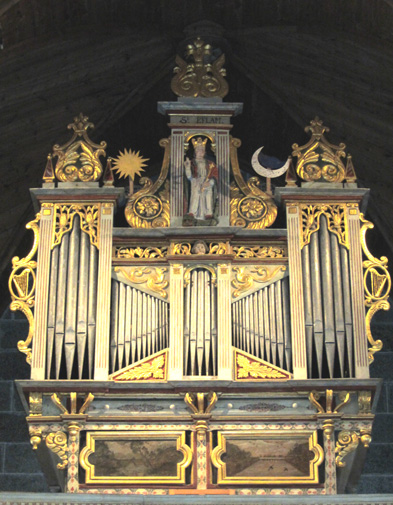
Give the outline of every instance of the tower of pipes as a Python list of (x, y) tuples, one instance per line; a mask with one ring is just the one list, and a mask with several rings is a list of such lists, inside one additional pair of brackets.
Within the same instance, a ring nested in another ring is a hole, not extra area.
[[(96, 493), (172, 495), (179, 494), (298, 495), (343, 493), (358, 480), (367, 450), (382, 380), (370, 378), (369, 368), (382, 343), (371, 335), (370, 322), (377, 310), (387, 310), (390, 284), (386, 258), (376, 259), (366, 247), (366, 233), (373, 225), (364, 218), (367, 189), (358, 189), (353, 164), (344, 144), (333, 145), (326, 139), (327, 127), (316, 117), (306, 129), (311, 137), (306, 145), (293, 144), (292, 156), (282, 163), (257, 150), (246, 172), (237, 162), (242, 142), (232, 135), (231, 117), (242, 113), (242, 104), (223, 101), (229, 89), (225, 78), (224, 55), (198, 38), (178, 57), (171, 86), (178, 100), (158, 103), (158, 112), (168, 117), (169, 135), (160, 141), (163, 162), (159, 175), (152, 177), (143, 155), (127, 149), (115, 159), (105, 159), (106, 142), (95, 144), (88, 135), (92, 125), (82, 113), (68, 127), (74, 132), (66, 145), (55, 145), (46, 165), (42, 188), (32, 190), (37, 217), (26, 226), (35, 234), (32, 250), (25, 258), (14, 258), (10, 281), (11, 309), (23, 311), (30, 324), (29, 334), (17, 343), (31, 367), (31, 376), (16, 383), (26, 411), (30, 439), (50, 486), (67, 493)], [(271, 178), (285, 173), (286, 186), (271, 190)], [(128, 227), (115, 227), (115, 213), (124, 212)], [(117, 187), (118, 176), (128, 177), (130, 187)], [(286, 229), (275, 226), (279, 213)]]

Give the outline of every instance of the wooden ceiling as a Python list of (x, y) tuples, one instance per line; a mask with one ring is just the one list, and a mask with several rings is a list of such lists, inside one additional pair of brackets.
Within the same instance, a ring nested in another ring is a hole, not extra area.
[(393, 0), (323, 0), (160, 0), (0, 0), (0, 21), (2, 40), (0, 55), (0, 114), (1, 128), (0, 157), (0, 272), (4, 275), (1, 287), (2, 299), (8, 304), (5, 283), (12, 255), (23, 253), (24, 225), (33, 215), (28, 188), (40, 186), (47, 155), (54, 144), (67, 142), (70, 134), (66, 127), (79, 112), (85, 113), (96, 126), (90, 136), (96, 141), (107, 140), (107, 155), (117, 156), (119, 149), (134, 148), (150, 159), (149, 166), (154, 172), (160, 166), (162, 155), (158, 140), (169, 134), (165, 118), (157, 113), (157, 101), (176, 99), (169, 88), (175, 56), (185, 39), (201, 34), (220, 44), (226, 53), (226, 64), (230, 93), (224, 100), (244, 102), (244, 114), (235, 119), (233, 134), (243, 140), (240, 154), (244, 167), (249, 166), (252, 153), (263, 144), (269, 154), (284, 158), (290, 154), (292, 142), (305, 143), (308, 137), (302, 130), (316, 114), (330, 127), (329, 140), (334, 143), (344, 142), (352, 156), (360, 184), (372, 188), (371, 214), (390, 248), (389, 255), (393, 259), (393, 186), (391, 173), (393, 168)]

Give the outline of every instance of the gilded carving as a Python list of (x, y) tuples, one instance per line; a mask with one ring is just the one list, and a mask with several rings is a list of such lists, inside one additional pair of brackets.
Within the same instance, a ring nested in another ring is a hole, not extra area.
[(202, 414), (210, 414), (217, 402), (218, 398), (217, 393), (213, 392), (207, 393), (186, 393), (184, 400), (185, 402), (190, 408), (195, 415)]
[(176, 56), (176, 66), (174, 70), (175, 75), (172, 80), (171, 85), (171, 89), (176, 95), (184, 97), (224, 97), (228, 92), (228, 85), (224, 77), (227, 74), (223, 66), (225, 62), (225, 55), (221, 54), (214, 62), (212, 54), (212, 46), (206, 43), (198, 37), (193, 44), (187, 45), (186, 52), (187, 61), (183, 60), (180, 56)]
[(298, 158), (296, 169), (298, 176), (305, 181), (309, 182), (314, 181), (332, 183), (338, 183), (342, 182), (346, 179), (351, 182), (355, 179), (353, 166), (350, 156), (348, 156), (346, 168), (341, 158), (345, 158), (345, 144), (341, 143), (337, 146), (329, 143), (324, 136), (324, 132), (329, 132), (329, 128), (323, 125), (322, 121), (317, 116), (305, 129), (306, 132), (311, 132), (311, 138), (308, 143), (300, 147), (296, 144), (292, 145), (293, 150), (292, 155)]
[(60, 458), (61, 462), (57, 464), (57, 469), (65, 469), (68, 464), (68, 453), (69, 449), (67, 445), (67, 435), (63, 432), (59, 431), (57, 432), (48, 434), (45, 439), (47, 447), (55, 454)]
[(327, 221), (328, 230), (336, 235), (338, 238), (339, 243), (349, 249), (348, 234), (348, 229), (345, 206), (340, 204), (323, 204), (307, 205), (300, 205), (301, 213), (301, 248), (310, 243), (310, 238), (312, 234), (320, 229), (320, 218), (322, 214), (326, 217)]
[(30, 441), (33, 450), (37, 450), (39, 444), (41, 443), (42, 439), (42, 429), (33, 425), (30, 425), (29, 428)]
[(260, 180), (258, 177), (251, 177), (246, 183), (242, 177), (238, 161), (237, 153), (237, 149), (241, 144), (240, 140), (231, 138), (230, 151), (231, 164), (235, 181), (231, 182), (230, 191), (230, 222), (231, 226), (237, 226), (252, 229), (263, 229), (272, 225), (277, 217), (277, 208), (272, 198), (266, 193), (259, 188)]
[(39, 226), (40, 214), (37, 214), (36, 218), (27, 224), (25, 228), (33, 230), (34, 236), (34, 240), (32, 248), (26, 257), (22, 258), (15, 256), (12, 260), (12, 271), (10, 275), (8, 284), (12, 302), (10, 305), (10, 311), (21, 311), (27, 319), (29, 324), (29, 331), (25, 340), (18, 341), (17, 346), (18, 350), (26, 355), (26, 359), (27, 363), (31, 364), (32, 352), (30, 346), (34, 333), (34, 318), (32, 310), (35, 302), (36, 271), (37, 263), (33, 259), (37, 251), (39, 238)]
[(146, 284), (147, 288), (165, 298), (167, 298), (168, 294), (166, 290), (169, 284), (167, 280), (165, 280), (165, 272), (167, 272), (167, 268), (151, 267), (115, 267), (115, 272), (121, 272), (131, 283), (138, 284)]
[(371, 391), (360, 391), (358, 395), (358, 400), (359, 414), (370, 414), (371, 412), (371, 402), (372, 398)]
[[(309, 396), (309, 400), (312, 405), (317, 409), (317, 414), (336, 414), (346, 405), (350, 402), (350, 394), (346, 391), (340, 391), (338, 395), (339, 402), (333, 409), (334, 393), (332, 389), (328, 389), (323, 393), (318, 391), (314, 391), (310, 392)], [(323, 395), (325, 398), (325, 408), (319, 401)]]
[[(170, 153), (170, 139), (161, 139), (160, 146), (165, 148), (164, 157), (160, 174), (154, 183), (149, 177), (141, 177), (140, 182), (143, 188), (134, 194), (130, 193), (127, 204), (125, 208), (125, 216), (129, 225), (134, 228), (149, 228), (168, 227), (170, 223), (169, 186), (167, 179), (169, 167)], [(162, 185), (162, 190), (158, 192)]]
[(65, 407), (61, 401), (62, 397), (60, 397), (55, 393), (51, 395), (51, 399), (54, 404), (60, 411), (62, 415), (67, 415), (84, 414), (94, 399), (94, 395), (92, 393), (88, 393), (84, 398), (84, 401), (82, 405), (78, 410), (77, 406), (78, 394), (77, 392), (71, 392), (69, 397), (70, 411)]
[(239, 381), (239, 379), (286, 379), (290, 378), (290, 374), (282, 372), (275, 367), (261, 362), (261, 361), (248, 358), (240, 353), (236, 353), (236, 377)]
[(76, 181), (89, 182), (96, 181), (101, 177), (103, 170), (99, 157), (105, 155), (106, 142), (102, 141), (99, 145), (92, 142), (87, 134), (87, 130), (94, 127), (93, 123), (89, 122), (87, 117), (82, 114), (74, 118), (74, 123), (68, 125), (68, 129), (74, 130), (73, 136), (64, 146), (54, 145), (53, 150), (53, 156), (57, 156), (57, 162), (55, 168), (55, 174), (58, 180), (64, 182), (78, 182)]
[(232, 282), (232, 286), (236, 289), (234, 289), (231, 297), (236, 298), (247, 291), (253, 288), (254, 282), (265, 283), (273, 280), (278, 275), (286, 270), (286, 266), (282, 265), (278, 266), (262, 266), (248, 267), (244, 266), (240, 267), (232, 267), (235, 274), (235, 278)]
[(153, 380), (166, 380), (166, 358), (167, 354), (165, 352), (152, 359), (151, 358), (139, 365), (135, 366), (134, 365), (126, 370), (120, 373), (116, 373), (112, 378), (116, 381), (128, 381)]
[(261, 258), (259, 259), (268, 258), (282, 258), (286, 256), (286, 252), (284, 248), (275, 246), (233, 246), (233, 250), (236, 258)]
[(73, 226), (73, 221), (76, 214), (78, 214), (80, 218), (80, 226), (82, 231), (89, 235), (91, 244), (98, 248), (99, 234), (99, 218), (100, 204), (92, 205), (59, 204), (58, 204), (54, 205), (54, 225), (52, 241), (52, 249), (61, 243), (62, 236), (71, 231)]
[(171, 254), (176, 255), (199, 255), (203, 254), (212, 255), (222, 255), (230, 253), (230, 247), (228, 243), (222, 242), (215, 242), (207, 244), (203, 241), (199, 240), (192, 244), (187, 242), (177, 243), (172, 244), (171, 250)]
[(42, 415), (42, 393), (36, 392), (31, 392), (29, 395), (29, 415), (32, 416), (38, 416)]
[(163, 258), (167, 256), (168, 250), (168, 246), (154, 247), (144, 247), (138, 246), (136, 247), (116, 247), (114, 256), (118, 259), (152, 259)]
[(375, 258), (370, 252), (367, 246), (366, 239), (366, 233), (368, 229), (372, 229), (374, 225), (365, 219), (363, 214), (360, 214), (360, 219), (363, 224), (360, 231), (362, 248), (367, 259), (363, 261), (364, 275), (365, 304), (368, 309), (366, 316), (366, 332), (369, 343), (371, 346), (368, 351), (369, 363), (371, 364), (374, 360), (374, 354), (383, 348), (383, 344), (381, 340), (374, 340), (371, 330), (371, 321), (375, 313), (380, 310), (389, 310), (390, 306), (388, 299), (391, 287), (391, 278), (387, 268), (388, 259), (384, 256), (379, 259)]

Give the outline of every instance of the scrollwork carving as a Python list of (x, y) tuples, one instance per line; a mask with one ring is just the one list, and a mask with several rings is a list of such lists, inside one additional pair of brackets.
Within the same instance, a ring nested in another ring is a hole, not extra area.
[(99, 145), (92, 142), (87, 135), (87, 130), (94, 127), (93, 123), (89, 122), (87, 117), (82, 114), (74, 118), (74, 123), (68, 125), (68, 129), (74, 129), (73, 137), (64, 146), (54, 145), (53, 150), (53, 155), (58, 157), (55, 169), (55, 174), (58, 180), (64, 182), (75, 182), (79, 181), (86, 182), (96, 181), (101, 177), (103, 170), (99, 157), (105, 155), (106, 142), (102, 141)]
[(314, 205), (300, 205), (302, 226), (301, 241), (301, 248), (310, 243), (310, 238), (312, 234), (320, 229), (320, 218), (322, 214), (326, 217), (327, 221), (328, 230), (336, 235), (338, 238), (339, 243), (349, 249), (348, 234), (348, 230), (345, 206), (340, 204), (318, 204)]
[(54, 207), (54, 228), (52, 242), (52, 248), (60, 244), (63, 235), (71, 231), (73, 226), (74, 217), (77, 213), (80, 218), (80, 227), (83, 232), (89, 235), (91, 243), (98, 248), (99, 240), (99, 218), (100, 204), (92, 205), (57, 204), (56, 204)]
[(232, 285), (235, 289), (232, 294), (232, 298), (237, 298), (243, 293), (253, 288), (254, 282), (263, 283), (269, 282), (282, 272), (286, 271), (286, 266), (283, 265), (272, 267), (266, 266), (244, 267), (246, 266), (238, 267), (233, 267), (233, 271), (235, 272), (235, 279), (232, 280)]
[(10, 305), (10, 311), (21, 311), (27, 319), (29, 324), (29, 331), (25, 340), (18, 341), (17, 346), (18, 350), (26, 355), (26, 359), (27, 363), (31, 364), (32, 352), (30, 347), (34, 333), (34, 318), (32, 310), (35, 302), (36, 271), (37, 263), (33, 259), (37, 251), (39, 239), (39, 226), (40, 214), (37, 214), (36, 218), (27, 224), (25, 228), (33, 230), (34, 236), (34, 240), (32, 248), (26, 257), (21, 259), (17, 256), (12, 259), (12, 270), (8, 284), (12, 302)]
[(375, 313), (380, 310), (389, 310), (390, 306), (388, 299), (391, 287), (391, 278), (387, 268), (388, 260), (384, 255), (379, 259), (375, 258), (370, 252), (367, 246), (366, 239), (366, 233), (368, 229), (372, 229), (374, 225), (365, 219), (363, 214), (360, 214), (360, 220), (362, 223), (360, 234), (361, 243), (363, 251), (367, 259), (363, 261), (364, 275), (365, 304), (368, 309), (366, 316), (366, 335), (371, 346), (368, 351), (369, 363), (371, 364), (374, 360), (374, 354), (382, 349), (383, 345), (382, 340), (374, 340), (371, 330), (371, 321)]
[(65, 469), (68, 464), (68, 453), (69, 449), (67, 445), (67, 435), (63, 432), (59, 431), (54, 433), (49, 433), (46, 437), (45, 441), (48, 448), (55, 454), (60, 458), (61, 462), (57, 464), (57, 469)]

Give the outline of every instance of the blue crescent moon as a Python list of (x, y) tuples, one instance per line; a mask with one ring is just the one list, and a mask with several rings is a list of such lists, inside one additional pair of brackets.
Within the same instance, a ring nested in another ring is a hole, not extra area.
[(265, 177), (272, 178), (278, 177), (285, 173), (288, 169), (290, 162), (290, 158), (285, 162), (282, 161), (274, 157), (267, 156), (262, 153), (263, 146), (253, 153), (251, 162), (252, 166), (256, 173), (260, 175)]

